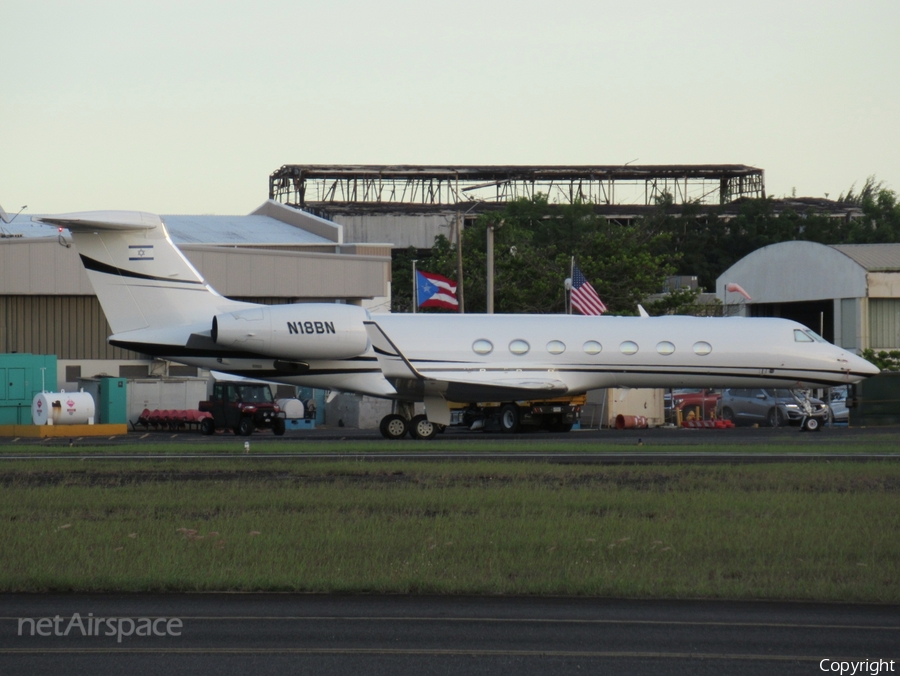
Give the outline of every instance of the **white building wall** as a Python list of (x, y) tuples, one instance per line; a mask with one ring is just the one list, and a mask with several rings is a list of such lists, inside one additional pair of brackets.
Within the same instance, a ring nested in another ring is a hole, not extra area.
[(366, 243), (392, 242), (394, 248), (404, 249), (413, 246), (420, 249), (429, 249), (433, 246), (435, 237), (441, 233), (450, 239), (456, 217), (455, 214), (431, 214), (425, 215), (407, 214), (361, 215), (333, 214), (333, 220), (344, 227), (344, 241)]

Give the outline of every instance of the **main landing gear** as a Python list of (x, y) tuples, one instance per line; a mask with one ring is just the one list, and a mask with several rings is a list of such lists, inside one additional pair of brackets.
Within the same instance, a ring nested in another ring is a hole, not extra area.
[(432, 439), (439, 430), (439, 425), (432, 423), (424, 414), (414, 415), (414, 404), (410, 402), (394, 402), (393, 412), (382, 419), (380, 425), (380, 433), (387, 439), (400, 439), (409, 434), (412, 438), (422, 440)]

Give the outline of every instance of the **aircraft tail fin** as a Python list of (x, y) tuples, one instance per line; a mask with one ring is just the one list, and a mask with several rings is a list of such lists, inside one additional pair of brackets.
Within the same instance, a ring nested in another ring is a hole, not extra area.
[(155, 214), (123, 211), (103, 211), (44, 216), (39, 219), (45, 223), (68, 229), (113, 332), (118, 333), (148, 328), (153, 329), (210, 322), (216, 314), (242, 308), (248, 305), (225, 299), (214, 290), (171, 240), (161, 218)]

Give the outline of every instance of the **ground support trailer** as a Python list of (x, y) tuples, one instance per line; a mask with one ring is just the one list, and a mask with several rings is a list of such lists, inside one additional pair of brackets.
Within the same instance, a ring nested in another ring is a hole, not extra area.
[(451, 425), (459, 425), (489, 431), (499, 430), (505, 433), (513, 433), (534, 429), (556, 432), (568, 432), (580, 418), (581, 411), (586, 401), (586, 395), (579, 395), (537, 400), (523, 400), (511, 402), (483, 402), (464, 404), (451, 404)]

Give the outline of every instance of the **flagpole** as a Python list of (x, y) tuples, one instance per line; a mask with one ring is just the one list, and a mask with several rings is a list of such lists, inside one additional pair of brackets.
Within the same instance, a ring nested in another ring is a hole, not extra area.
[[(571, 293), (571, 289), (570, 287), (567, 297), (567, 306), (568, 314), (572, 314)], [(570, 262), (570, 279), (574, 279), (574, 256), (572, 256)]]
[(417, 297), (417, 290), (416, 267), (417, 259), (412, 259), (412, 295), (413, 305), (412, 312), (417, 313), (418, 298)]

